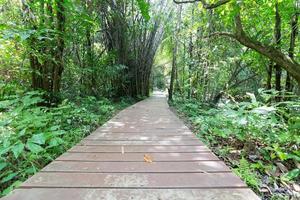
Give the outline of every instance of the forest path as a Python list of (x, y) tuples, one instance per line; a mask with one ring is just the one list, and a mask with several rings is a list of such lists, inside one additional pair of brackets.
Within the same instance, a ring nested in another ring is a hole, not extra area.
[(155, 95), (124, 110), (68, 151), (62, 155), (24, 183), (10, 195), (3, 199), (8, 200), (100, 200), (104, 199), (113, 200), (207, 200), (255, 200), (259, 199), (241, 180), (200, 141), (169, 108), (166, 99), (163, 94), (157, 93)]

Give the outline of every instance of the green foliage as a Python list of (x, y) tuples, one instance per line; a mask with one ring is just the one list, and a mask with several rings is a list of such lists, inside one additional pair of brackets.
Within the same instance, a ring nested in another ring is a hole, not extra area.
[(272, 196), (270, 200), (289, 200), (289, 197), (284, 197), (283, 195), (277, 194), (279, 195), (276, 194)]
[(261, 182), (258, 176), (254, 170), (251, 166), (251, 165), (246, 159), (242, 158), (239, 162), (238, 166), (234, 170), (234, 172), (244, 180), (250, 187), (255, 189), (257, 192), (261, 183), (259, 182)]
[[(230, 163), (236, 173), (251, 187), (259, 192), (263, 181), (263, 177), (267, 176), (269, 181), (263, 184), (270, 184), (269, 187), (273, 187), (272, 182), (285, 187), (286, 184), (290, 184), (300, 179), (300, 172), (297, 165), (300, 161), (300, 141), (299, 134), (300, 112), (299, 114), (300, 103), (299, 99), (279, 103), (271, 102), (269, 97), (273, 95), (268, 91), (260, 90), (261, 94), (257, 97), (252, 94), (248, 97), (248, 101), (221, 104), (217, 107), (212, 107), (208, 104), (202, 103), (193, 99), (187, 100), (180, 98), (176, 98), (173, 104), (179, 112), (184, 114), (196, 129), (199, 137), (215, 151), (220, 156), (229, 163)], [(267, 100), (265, 103), (263, 99)]]
[[(255, 190), (259, 187), (261, 176), (267, 175), (271, 179), (267, 184), (288, 184), (299, 180), (299, 164), (300, 160), (299, 143), (300, 118), (298, 97), (284, 91), (264, 91), (258, 89), (265, 86), (268, 79), (266, 68), (271, 64), (265, 57), (225, 37), (206, 37), (214, 32), (234, 32), (234, 19), (239, 11), (245, 32), (251, 39), (274, 46), (274, 9), (276, 1), (266, 0), (255, 1), (251, 0), (231, 1), (213, 10), (204, 9), (202, 3), (185, 6), (181, 14), (181, 24), (177, 23), (178, 15), (168, 1), (125, 0), (107, 1), (80, 1), (66, 0), (63, 5), (58, 1), (34, 1), (0, 0), (0, 169), (1, 195), (5, 195), (24, 180), (77, 142), (95, 127), (103, 122), (117, 109), (127, 105), (127, 100), (122, 95), (132, 95), (140, 99), (149, 93), (149, 78), (152, 71), (152, 85), (160, 89), (165, 89), (173, 58), (176, 69), (175, 91), (181, 99), (176, 99), (174, 105), (187, 116), (199, 132), (199, 136), (236, 169), (237, 173)], [(297, 10), (294, 0), (278, 0), (282, 31), (280, 50), (287, 54), (290, 45), (291, 19)], [(300, 49), (296, 38), (293, 61), (299, 62)], [(227, 100), (218, 107), (210, 107), (211, 102), (218, 103), (223, 93)], [(285, 101), (274, 104), (274, 98), (284, 94)], [(30, 91), (35, 82), (34, 88), (42, 88), (50, 93)], [(161, 50), (156, 56), (155, 69), (151, 70), (153, 59), (157, 49)], [(292, 78), (293, 92), (299, 93), (299, 88)], [(281, 82), (287, 77), (287, 73), (283, 70)], [(273, 88), (275, 72), (270, 83)], [(53, 87), (54, 77), (58, 85)], [(237, 102), (226, 103), (234, 98)], [(51, 102), (53, 96), (59, 100)], [(112, 99), (121, 101), (113, 104)], [(163, 39), (162, 46), (158, 46)], [(206, 3), (217, 2), (212, 0)]]
[(144, 0), (136, 0), (141, 13), (145, 20), (148, 21), (150, 20), (150, 16), (149, 12), (150, 8), (150, 4), (148, 3)]
[(300, 175), (300, 169), (298, 168), (296, 169), (294, 169), (288, 172), (281, 177), (284, 181), (294, 181), (292, 180), (297, 181), (295, 180), (299, 179)]
[(0, 169), (1, 173), (0, 178), (2, 195), (5, 195), (31, 175), (35, 173), (44, 166), (78, 142), (95, 128), (105, 122), (115, 111), (129, 105), (127, 99), (124, 99), (117, 104), (103, 98), (99, 100), (93, 97), (78, 98), (72, 102), (66, 99), (60, 104), (55, 107), (49, 108), (43, 106), (43, 93), (35, 91), (30, 92), (23, 92), (12, 95), (4, 96), (0, 101)]
[(164, 71), (164, 70), (163, 66), (155, 66), (152, 71), (153, 81), (153, 88), (155, 88), (161, 90), (165, 90), (167, 82), (166, 84), (166, 81)]

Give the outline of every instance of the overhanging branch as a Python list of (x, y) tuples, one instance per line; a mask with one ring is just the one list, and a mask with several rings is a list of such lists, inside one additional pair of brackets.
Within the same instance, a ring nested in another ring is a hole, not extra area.
[(228, 37), (233, 38), (243, 45), (254, 50), (263, 55), (267, 57), (272, 61), (273, 61), (281, 66), (293, 76), (300, 85), (300, 64), (298, 63), (290, 57), (274, 47), (262, 43), (256, 40), (249, 37), (244, 31), (240, 15), (240, 13), (238, 13), (235, 18), (235, 33), (219, 32), (213, 33), (208, 37), (217, 36), (224, 36)]

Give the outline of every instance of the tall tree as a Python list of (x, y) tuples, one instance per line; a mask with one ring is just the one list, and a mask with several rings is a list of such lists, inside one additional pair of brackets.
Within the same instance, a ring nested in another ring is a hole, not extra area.
[(169, 101), (172, 101), (173, 99), (174, 87), (175, 77), (176, 79), (177, 64), (176, 57), (177, 57), (178, 39), (178, 34), (180, 30), (181, 22), (182, 5), (178, 6), (178, 10), (176, 14), (177, 14), (178, 18), (175, 29), (175, 33), (173, 37), (173, 41), (174, 45), (173, 44), (172, 59), (172, 65), (170, 81), (169, 94), (168, 99), (169, 97)]
[[(192, 31), (190, 31), (189, 40), (189, 45), (188, 50), (189, 60), (188, 75), (189, 85), (188, 94), (188, 98), (191, 98), (192, 92), (192, 68), (194, 64), (193, 59), (193, 45), (194, 47), (193, 40), (193, 35)], [(194, 12), (195, 8), (193, 6), (192, 11), (192, 17), (191, 22), (192, 20), (191, 24), (193, 27), (194, 23)]]
[[(298, 34), (298, 18), (300, 11), (298, 6), (299, 6), (296, 2), (295, 9), (295, 13), (292, 15), (290, 24), (291, 28), (290, 39), (290, 44), (288, 52), (290, 58), (293, 59), (294, 59), (294, 51), (296, 44), (296, 38)], [(286, 82), (285, 87), (286, 91), (291, 92), (293, 87), (290, 73), (288, 72), (287, 71)]]
[(64, 63), (63, 59), (65, 44), (65, 38), (64, 40), (65, 32), (65, 25), (66, 21), (65, 10), (65, 0), (56, 0), (57, 11), (56, 15), (57, 19), (57, 33), (58, 31), (57, 38), (57, 46), (55, 58), (55, 65), (52, 80), (53, 81), (52, 92), (56, 93), (59, 92), (61, 84), (62, 73), (64, 69)]
[[(281, 40), (281, 17), (279, 11), (278, 4), (278, 0), (275, 5), (275, 21), (274, 36), (276, 47), (279, 51), (280, 50)], [(281, 82), (282, 68), (277, 62), (275, 65), (275, 89), (279, 92), (279, 96), (280, 96), (281, 88)], [(278, 102), (280, 99), (280, 97), (277, 97)]]

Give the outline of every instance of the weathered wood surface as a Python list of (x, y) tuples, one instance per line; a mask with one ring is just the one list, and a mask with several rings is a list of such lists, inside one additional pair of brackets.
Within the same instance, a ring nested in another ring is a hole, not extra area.
[[(161, 96), (154, 96), (138, 103), (122, 111), (108, 122), (58, 158), (25, 182), (19, 188), (3, 199), (8, 200), (97, 200), (103, 199), (114, 200), (204, 200), (255, 200), (259, 199), (239, 178), (200, 141), (193, 134), (169, 109), (165, 98)], [(144, 157), (146, 153), (153, 162), (145, 162)]]

